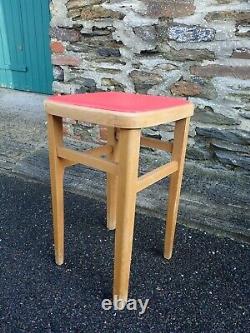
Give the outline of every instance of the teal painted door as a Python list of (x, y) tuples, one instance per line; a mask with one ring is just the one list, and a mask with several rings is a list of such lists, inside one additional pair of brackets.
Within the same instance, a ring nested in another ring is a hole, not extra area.
[(49, 43), (49, 22), (50, 18), (49, 5), (50, 0), (0, 0), (0, 86), (15, 89), (50, 94), (52, 93), (52, 72), (51, 57)]

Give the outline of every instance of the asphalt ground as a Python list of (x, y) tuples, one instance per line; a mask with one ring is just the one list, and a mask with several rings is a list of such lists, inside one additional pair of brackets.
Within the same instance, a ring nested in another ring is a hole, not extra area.
[(102, 310), (101, 303), (103, 299), (111, 297), (112, 284), (114, 232), (107, 231), (105, 224), (105, 205), (95, 200), (69, 193), (65, 193), (65, 221), (66, 257), (64, 266), (57, 267), (53, 257), (50, 193), (48, 185), (30, 182), (22, 179), (0, 175), (0, 333), (42, 332), (46, 333), (91, 332), (152, 332), (156, 333), (167, 332), (195, 333), (208, 332), (249, 332), (249, 307), (250, 299), (249, 290), (250, 274), (249, 266), (250, 252), (248, 246), (225, 238), (221, 238), (182, 226), (177, 226), (176, 243), (173, 259), (168, 262), (162, 256), (164, 226), (161, 220), (137, 214), (131, 274), (130, 297), (136, 299), (149, 299), (149, 304), (145, 313), (141, 316), (138, 311), (128, 311)]

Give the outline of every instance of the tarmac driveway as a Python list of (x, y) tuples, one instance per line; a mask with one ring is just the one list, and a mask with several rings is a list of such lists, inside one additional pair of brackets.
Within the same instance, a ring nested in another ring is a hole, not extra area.
[(2, 175), (0, 177), (0, 332), (14, 333), (29, 332), (59, 333), (76, 332), (186, 332), (219, 332), (249, 332), (249, 272), (250, 252), (247, 246), (225, 238), (221, 238), (184, 227), (178, 227), (174, 255), (170, 263), (163, 259), (162, 254), (164, 225), (162, 221), (141, 215), (137, 216), (130, 290), (130, 297), (144, 300), (148, 298), (149, 302), (146, 312), (141, 316), (138, 311), (124, 310), (120, 312), (114, 310), (104, 311), (101, 306), (102, 300), (111, 296), (114, 233), (106, 230), (105, 223), (105, 206), (100, 202), (70, 193), (66, 193), (66, 261), (62, 267), (57, 267), (54, 262), (53, 254), (49, 186)]

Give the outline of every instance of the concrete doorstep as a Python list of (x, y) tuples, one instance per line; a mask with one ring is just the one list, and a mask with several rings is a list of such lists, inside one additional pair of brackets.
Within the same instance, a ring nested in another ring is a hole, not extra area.
[[(212, 233), (246, 242), (250, 242), (250, 228), (249, 223), (250, 219), (249, 200), (250, 177), (245, 173), (238, 171), (233, 171), (220, 167), (216, 169), (208, 167), (204, 164), (188, 160), (186, 162), (178, 222), (185, 225)], [(46, 131), (46, 121), (42, 103), (46, 96), (9, 90), (0, 89), (0, 172), (6, 174), (13, 174), (31, 180), (49, 183), (49, 170)], [(100, 172), (80, 166), (75, 166), (67, 170), (65, 177), (65, 187), (68, 191), (95, 198), (105, 201), (105, 175)], [(139, 194), (137, 203), (138, 211), (147, 215), (165, 219), (168, 180), (164, 179)], [(166, 155), (156, 155), (153, 151), (150, 159), (142, 151), (141, 166), (141, 174), (161, 164), (166, 163)], [(67, 138), (66, 144), (80, 150), (92, 147), (94, 143), (82, 143)]]

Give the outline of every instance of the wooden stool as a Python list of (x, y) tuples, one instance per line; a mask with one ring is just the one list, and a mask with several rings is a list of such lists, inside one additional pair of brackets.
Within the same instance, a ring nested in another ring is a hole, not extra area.
[[(93, 168), (107, 172), (107, 221), (108, 229), (116, 229), (115, 236), (115, 251), (113, 295), (116, 299), (126, 302), (128, 295), (128, 291), (135, 213), (136, 196), (138, 192), (167, 176), (171, 174), (169, 189), (167, 220), (164, 253), (165, 258), (170, 259), (172, 255), (173, 244), (183, 171), (190, 117), (193, 113), (193, 105), (185, 99), (114, 92), (103, 92), (76, 95), (56, 96), (48, 98), (44, 105), (48, 115), (48, 131), (51, 183), (55, 250), (55, 258), (58, 265), (64, 264), (64, 210), (63, 177), (65, 167), (80, 163)], [(74, 151), (63, 146), (63, 129), (62, 120), (65, 117), (80, 121), (92, 123), (108, 127), (108, 137), (107, 144), (84, 152)], [(140, 144), (172, 153), (172, 158), (170, 162), (144, 175), (138, 177), (138, 169)], [(145, 137), (141, 137), (141, 129), (175, 121), (174, 141), (172, 143)], [(119, 128), (119, 137), (115, 134)]]

